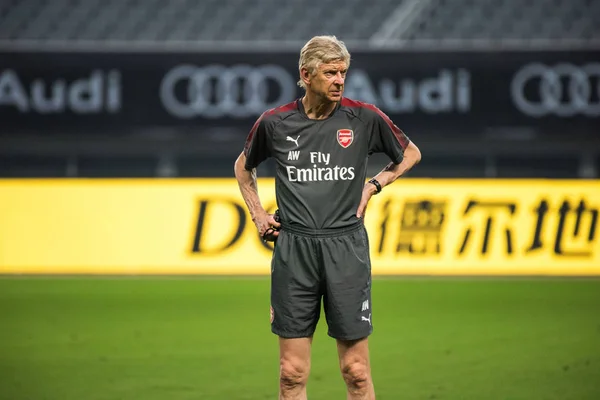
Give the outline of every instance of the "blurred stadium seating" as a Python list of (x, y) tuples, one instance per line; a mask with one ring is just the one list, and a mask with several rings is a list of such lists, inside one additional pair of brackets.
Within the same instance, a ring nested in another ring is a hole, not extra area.
[(356, 0), (315, 0), (283, 2), (275, 0), (226, 1), (222, 0), (144, 0), (6, 0), (0, 3), (0, 38), (7, 40), (65, 41), (125, 41), (129, 42), (168, 41), (213, 42), (304, 41), (318, 31), (336, 32), (348, 42), (376, 40), (385, 33), (387, 41), (402, 40), (418, 41), (430, 39), (438, 41), (459, 39), (466, 42), (470, 40), (534, 40), (543, 39), (588, 41), (600, 39), (600, 26), (597, 19), (600, 14), (600, 2), (589, 0), (377, 0), (371, 2)]
[[(177, 51), (180, 58), (186, 59), (208, 52), (228, 53), (235, 59), (237, 52), (280, 51), (295, 58), (301, 45), (314, 34), (335, 34), (347, 43), (351, 51), (363, 51), (358, 61), (368, 64), (367, 55), (383, 50), (411, 55), (423, 51), (442, 54), (478, 51), (489, 53), (488, 65), (495, 66), (507, 50), (529, 52), (577, 49), (597, 56), (600, 42), (600, 1), (588, 0), (377, 0), (369, 2), (358, 0), (312, 0), (283, 2), (274, 0), (175, 0), (5, 0), (0, 2), (0, 53), (7, 63), (0, 68), (10, 68), (11, 55), (20, 61), (20, 70), (34, 74), (39, 65), (27, 59), (33, 54), (48, 54), (48, 65), (56, 67), (62, 62), (51, 59), (53, 52), (82, 54), (81, 63), (86, 62), (84, 55), (94, 52), (130, 54)], [(0, 176), (12, 177), (51, 176), (83, 177), (116, 176), (231, 176), (233, 161), (240, 150), (251, 122), (232, 124), (197, 120), (190, 124), (113, 124), (106, 128), (91, 121), (88, 125), (43, 123), (34, 127), (6, 124), (0, 130)], [(599, 176), (600, 162), (597, 116), (589, 117), (572, 121), (573, 130), (565, 130), (563, 125), (549, 122), (534, 128), (512, 122), (504, 124), (493, 122), (475, 127), (463, 122), (429, 126), (410, 123), (409, 134), (423, 149), (424, 161), (411, 176), (446, 177), (526, 177), (591, 178)], [(598, 103), (598, 76), (590, 79), (590, 101)], [(372, 168), (375, 173), (386, 160), (376, 158)], [(273, 174), (273, 165), (268, 163), (263, 174)], [(111, 67), (112, 59), (108, 58), (100, 64)], [(588, 62), (587, 58), (575, 57), (573, 62)], [(480, 114), (481, 121), (491, 114), (488, 110)], [(404, 129), (403, 120), (394, 119)]]
[(586, 41), (600, 38), (600, 27), (593, 17), (600, 15), (600, 3), (592, 0), (435, 0), (423, 3), (426, 4), (414, 18), (411, 23), (397, 38), (413, 40), (422, 39), (442, 40), (447, 39), (531, 40), (550, 39), (555, 41), (564, 40)]
[[(72, 1), (68, 0), (47, 1), (41, 0), (5, 1), (0, 13), (0, 22), (3, 26), (2, 37), (10, 39), (57, 40), (172, 41), (258, 41), (303, 40), (309, 38), (312, 32), (323, 29), (324, 23), (329, 31), (342, 32), (347, 41), (369, 39), (379, 28), (390, 12), (402, 2), (394, 0), (378, 0), (375, 6), (360, 0), (347, 0), (342, 8), (336, 0), (282, 2), (274, 0), (258, 0), (236, 1), (208, 0), (204, 1), (188, 0), (169, 1), (165, 0), (113, 0), (109, 1), (93, 0)], [(357, 15), (363, 17), (349, 24)], [(328, 20), (322, 18), (329, 14)]]

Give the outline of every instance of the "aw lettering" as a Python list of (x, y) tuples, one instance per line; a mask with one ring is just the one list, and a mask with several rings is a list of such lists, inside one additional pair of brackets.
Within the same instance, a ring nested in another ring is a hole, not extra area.
[[(251, 234), (253, 239), (267, 250), (273, 251), (272, 243), (264, 243), (259, 236), (255, 226), (249, 217), (243, 204), (227, 198), (198, 199), (191, 248), (191, 254), (216, 255), (232, 249), (244, 239), (245, 235)], [(267, 212), (273, 213), (276, 208), (275, 204), (267, 207)]]

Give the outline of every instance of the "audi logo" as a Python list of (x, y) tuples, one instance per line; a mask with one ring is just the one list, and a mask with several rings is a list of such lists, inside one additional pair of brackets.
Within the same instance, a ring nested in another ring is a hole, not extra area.
[(552, 66), (537, 63), (533, 63), (525, 66), (515, 74), (511, 84), (511, 94), (516, 107), (525, 114), (534, 117), (540, 117), (548, 115), (554, 115), (562, 117), (568, 117), (580, 114), (592, 117), (600, 117), (600, 63), (591, 63), (580, 67), (565, 63)]
[(175, 116), (188, 119), (196, 117), (215, 118), (228, 117), (241, 118), (260, 115), (266, 110), (292, 101), (296, 94), (296, 83), (293, 77), (284, 69), (277, 65), (264, 65), (260, 66), (240, 65), (228, 66), (218, 65), (209, 65), (201, 67), (190, 65), (181, 65), (174, 68), (167, 73), (161, 83), (160, 90), (160, 98), (167, 111)]

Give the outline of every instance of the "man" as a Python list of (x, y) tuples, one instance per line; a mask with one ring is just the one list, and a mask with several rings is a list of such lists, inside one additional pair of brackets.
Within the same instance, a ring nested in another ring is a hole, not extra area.
[[(235, 173), (243, 197), (260, 235), (276, 242), (271, 265), (271, 330), (279, 337), (280, 359), (279, 399), (306, 399), (306, 386), (309, 374), (312, 337), (319, 318), (322, 298), (328, 328), (328, 335), (336, 339), (342, 376), (347, 385), (348, 399), (375, 399), (370, 369), (368, 337), (372, 332), (371, 289), (371, 270), (368, 239), (363, 221), (368, 200), (420, 161), (420, 151), (386, 115), (374, 106), (343, 97), (344, 82), (350, 62), (350, 55), (344, 44), (334, 36), (315, 36), (300, 51), (298, 84), (306, 90), (303, 97), (291, 103), (265, 112), (255, 123), (248, 136), (243, 150), (235, 164)], [(257, 190), (256, 169), (268, 156), (276, 160), (276, 195), (279, 212), (277, 220), (262, 207)], [(365, 185), (368, 155), (381, 151), (389, 156), (391, 163)]]

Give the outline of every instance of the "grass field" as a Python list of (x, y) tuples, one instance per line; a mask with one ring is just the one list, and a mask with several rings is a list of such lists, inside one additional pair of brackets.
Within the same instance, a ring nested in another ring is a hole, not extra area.
[[(202, 278), (173, 279), (151, 278), (99, 279), (90, 278), (0, 278), (0, 400), (94, 400), (275, 399), (277, 391), (277, 339), (269, 330), (269, 278), (230, 279)], [(600, 280), (541, 280), (375, 279), (373, 285), (374, 333), (371, 338), (373, 373), (378, 399), (567, 400), (600, 400)], [(345, 399), (345, 390), (338, 371), (334, 340), (326, 336), (324, 317), (315, 336), (312, 370), (308, 390), (310, 400)]]

